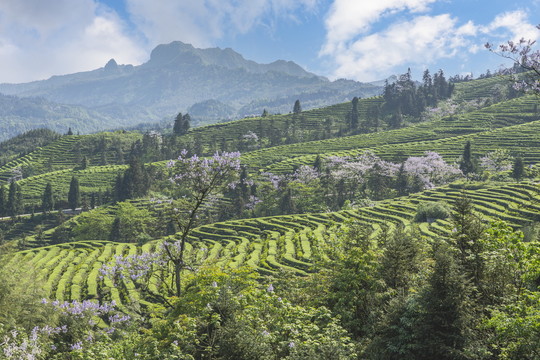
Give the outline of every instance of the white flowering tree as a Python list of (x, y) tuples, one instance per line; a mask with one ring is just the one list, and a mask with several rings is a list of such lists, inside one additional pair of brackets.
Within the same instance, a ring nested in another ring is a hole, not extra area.
[[(171, 171), (170, 181), (178, 191), (173, 213), (179, 230), (175, 241), (164, 241), (159, 252), (151, 254), (134, 255), (130, 257), (117, 257), (115, 261), (102, 267), (101, 271), (103, 275), (113, 279), (127, 277), (139, 283), (143, 290), (151, 291), (145, 284), (149, 283), (150, 277), (154, 276), (156, 268), (172, 269), (173, 274), (170, 286), (173, 294), (179, 297), (182, 293), (181, 280), (182, 271), (190, 268), (185, 259), (186, 244), (192, 231), (197, 225), (201, 208), (218, 194), (226, 187), (235, 187), (238, 183), (240, 164), (240, 152), (230, 152), (216, 153), (213, 157), (201, 158), (196, 155), (187, 158), (187, 151), (183, 150), (177, 160), (168, 162), (168, 167)], [(166, 299), (155, 293), (151, 295), (157, 296), (166, 302)]]
[[(522, 38), (518, 41), (508, 41), (498, 46), (488, 43), (484, 46), (490, 51), (498, 55), (511, 60), (518, 66), (527, 71), (525, 75), (516, 80), (514, 87), (518, 90), (521, 90), (540, 94), (540, 50), (534, 50), (535, 41)], [(540, 30), (540, 24), (536, 27)]]

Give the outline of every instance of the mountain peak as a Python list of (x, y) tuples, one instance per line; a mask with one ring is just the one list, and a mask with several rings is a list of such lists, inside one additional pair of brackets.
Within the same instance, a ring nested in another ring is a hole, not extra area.
[(235, 70), (240, 69), (250, 73), (256, 73), (263, 74), (271, 71), (285, 74), (296, 77), (311, 77), (315, 75), (306, 71), (301, 67), (292, 61), (278, 60), (268, 64), (260, 64), (254, 61), (245, 59), (242, 55), (230, 48), (208, 48), (204, 49), (196, 48), (189, 44), (184, 43), (180, 41), (175, 41), (168, 44), (158, 45), (151, 53), (151, 57), (146, 66), (170, 66), (187, 65), (218, 66), (228, 69)]
[(108, 71), (115, 70), (118, 68), (118, 65), (116, 61), (112, 57), (107, 63), (104, 68), (104, 70)]

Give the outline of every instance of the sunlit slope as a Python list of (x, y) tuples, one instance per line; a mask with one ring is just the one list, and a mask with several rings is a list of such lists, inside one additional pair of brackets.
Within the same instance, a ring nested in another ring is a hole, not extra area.
[[(498, 186), (494, 185), (458, 183), (406, 197), (383, 201), (375, 206), (331, 213), (292, 215), (229, 221), (202, 226), (194, 230), (187, 251), (187, 258), (198, 263), (212, 263), (222, 267), (236, 268), (247, 264), (263, 274), (270, 274), (282, 269), (301, 276), (316, 270), (313, 265), (321, 260), (332, 260), (331, 247), (340, 240), (337, 235), (340, 227), (350, 220), (364, 224), (373, 230), (373, 237), (383, 234), (382, 227), (392, 228), (398, 225), (411, 226), (418, 204), (428, 201), (444, 201), (451, 204), (456, 198), (466, 195), (472, 199), (476, 211), (488, 219), (504, 219), (516, 228), (540, 219), (540, 188), (533, 184), (519, 183)], [(74, 300), (89, 299), (114, 300), (123, 305), (144, 300), (131, 279), (126, 278), (116, 285), (106, 278), (102, 278), (99, 270), (103, 264), (115, 263), (115, 256), (124, 256), (156, 251), (159, 246), (159, 239), (139, 247), (133, 244), (92, 241), (68, 243), (19, 252), (10, 261), (37, 274), (45, 283), (51, 298), (62, 300)], [(438, 220), (430, 224), (419, 223), (419, 232), (431, 238), (451, 233), (452, 228), (448, 220)], [(162, 291), (162, 285), (156, 277), (150, 285), (154, 291)]]

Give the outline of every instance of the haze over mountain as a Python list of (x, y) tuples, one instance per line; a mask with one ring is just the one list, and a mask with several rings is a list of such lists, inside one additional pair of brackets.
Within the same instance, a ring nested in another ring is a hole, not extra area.
[(365, 97), (380, 93), (380, 86), (341, 79), (333, 82), (309, 72), (291, 61), (278, 60), (269, 64), (261, 64), (248, 60), (230, 48), (224, 49), (215, 48), (199, 49), (187, 44), (177, 41), (169, 44), (157, 46), (152, 52), (149, 61), (139, 66), (120, 65), (112, 58), (104, 67), (91, 71), (52, 77), (46, 80), (20, 84), (0, 84), (0, 93), (22, 97), (39, 97), (53, 103), (83, 106), (105, 118), (103, 128), (141, 122), (158, 121), (194, 107), (197, 111), (196, 120), (208, 123), (230, 118), (262, 113), (264, 108), (271, 112), (290, 112), (295, 99), (300, 99), (304, 110), (349, 100), (354, 96)]

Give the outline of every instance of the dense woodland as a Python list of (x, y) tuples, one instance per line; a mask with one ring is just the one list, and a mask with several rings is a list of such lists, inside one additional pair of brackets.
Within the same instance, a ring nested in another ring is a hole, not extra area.
[(1, 143), (0, 199), (0, 359), (532, 359), (540, 359), (540, 172), (540, 118), (535, 65), (517, 48), (501, 48), (501, 56), (517, 56), (517, 64), (530, 72), (481, 75), (478, 79), (446, 78), (443, 71), (423, 73), (422, 82), (414, 81), (410, 70), (384, 86), (384, 94), (303, 112), (300, 100), (295, 101), (289, 114), (273, 115), (264, 110), (261, 116), (194, 128), (189, 114), (178, 114), (165, 131), (123, 131), (78, 135), (76, 127), (63, 134), (37, 129)]

